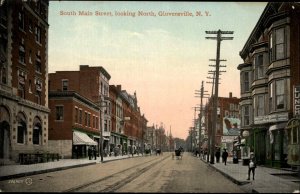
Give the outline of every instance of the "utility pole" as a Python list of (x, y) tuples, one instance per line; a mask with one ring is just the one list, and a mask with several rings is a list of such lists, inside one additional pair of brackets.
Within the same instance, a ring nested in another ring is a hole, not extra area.
[(202, 140), (201, 140), (202, 124), (203, 108), (203, 98), (209, 98), (204, 96), (209, 94), (206, 94), (204, 93), (208, 91), (204, 91), (203, 81), (204, 82), (203, 80), (201, 86), (200, 92), (199, 90), (194, 91), (197, 92), (194, 94), (199, 95), (200, 93), (200, 96), (194, 96), (196, 97), (200, 97), (200, 106), (199, 121), (199, 149), (198, 147), (199, 151), (199, 155), (200, 157), (201, 150)]
[(220, 45), (222, 40), (231, 40), (234, 38), (232, 37), (222, 37), (222, 34), (233, 34), (233, 31), (221, 31), (220, 29), (217, 31), (206, 31), (206, 34), (217, 34), (217, 37), (206, 37), (206, 39), (210, 39), (217, 40), (217, 47), (216, 60), (216, 64), (215, 89), (214, 99), (213, 114), (213, 118), (211, 138), (211, 148), (210, 159), (211, 157), (210, 163), (213, 164), (214, 164), (215, 146), (215, 134), (217, 126), (217, 109), (218, 103), (217, 105), (218, 97), (219, 76), (220, 58)]

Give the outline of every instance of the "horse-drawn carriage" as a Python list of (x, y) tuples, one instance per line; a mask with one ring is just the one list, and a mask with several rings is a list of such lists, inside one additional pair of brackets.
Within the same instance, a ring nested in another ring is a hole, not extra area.
[[(179, 149), (175, 149), (175, 157), (178, 159), (182, 159), (183, 155), (183, 148), (180, 147)], [(174, 159), (174, 152), (172, 155), (172, 159)]]

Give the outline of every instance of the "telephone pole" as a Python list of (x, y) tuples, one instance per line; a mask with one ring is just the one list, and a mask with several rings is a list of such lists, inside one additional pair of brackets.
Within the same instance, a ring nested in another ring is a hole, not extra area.
[(196, 97), (200, 97), (200, 106), (199, 121), (199, 149), (198, 147), (199, 151), (199, 155), (200, 157), (201, 149), (202, 141), (201, 136), (202, 128), (202, 124), (203, 108), (203, 98), (208, 98), (208, 97), (204, 95), (209, 95), (204, 93), (208, 91), (204, 91), (204, 89), (203, 82), (205, 81), (202, 81), (201, 88), (200, 90), (196, 90), (195, 93), (197, 95), (201, 95), (199, 96), (194, 96)]
[(217, 109), (218, 103), (217, 105), (218, 97), (219, 76), (220, 60), (220, 49), (221, 41), (224, 40), (231, 40), (234, 38), (232, 37), (222, 37), (222, 34), (232, 34), (235, 32), (231, 31), (221, 31), (220, 29), (217, 31), (205, 31), (207, 35), (208, 34), (217, 34), (217, 37), (206, 37), (206, 39), (210, 39), (217, 40), (217, 45), (216, 60), (216, 64), (215, 83), (214, 101), (213, 112), (213, 118), (211, 138), (211, 144), (210, 163), (213, 164), (214, 164), (215, 146), (215, 136), (217, 125)]

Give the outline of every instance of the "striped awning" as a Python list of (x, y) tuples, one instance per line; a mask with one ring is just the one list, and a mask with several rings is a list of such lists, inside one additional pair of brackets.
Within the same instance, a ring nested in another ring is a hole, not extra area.
[(75, 131), (73, 133), (73, 145), (97, 145), (99, 144), (92, 139), (86, 134), (81, 132)]

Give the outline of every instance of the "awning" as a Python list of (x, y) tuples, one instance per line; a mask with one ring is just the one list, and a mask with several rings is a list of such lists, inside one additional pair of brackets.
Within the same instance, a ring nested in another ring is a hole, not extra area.
[(87, 134), (76, 131), (74, 131), (73, 134), (73, 145), (98, 145), (98, 143), (91, 139)]
[(277, 129), (281, 129), (286, 127), (286, 123), (281, 123), (279, 124), (273, 125), (269, 127), (269, 131), (276, 130)]

